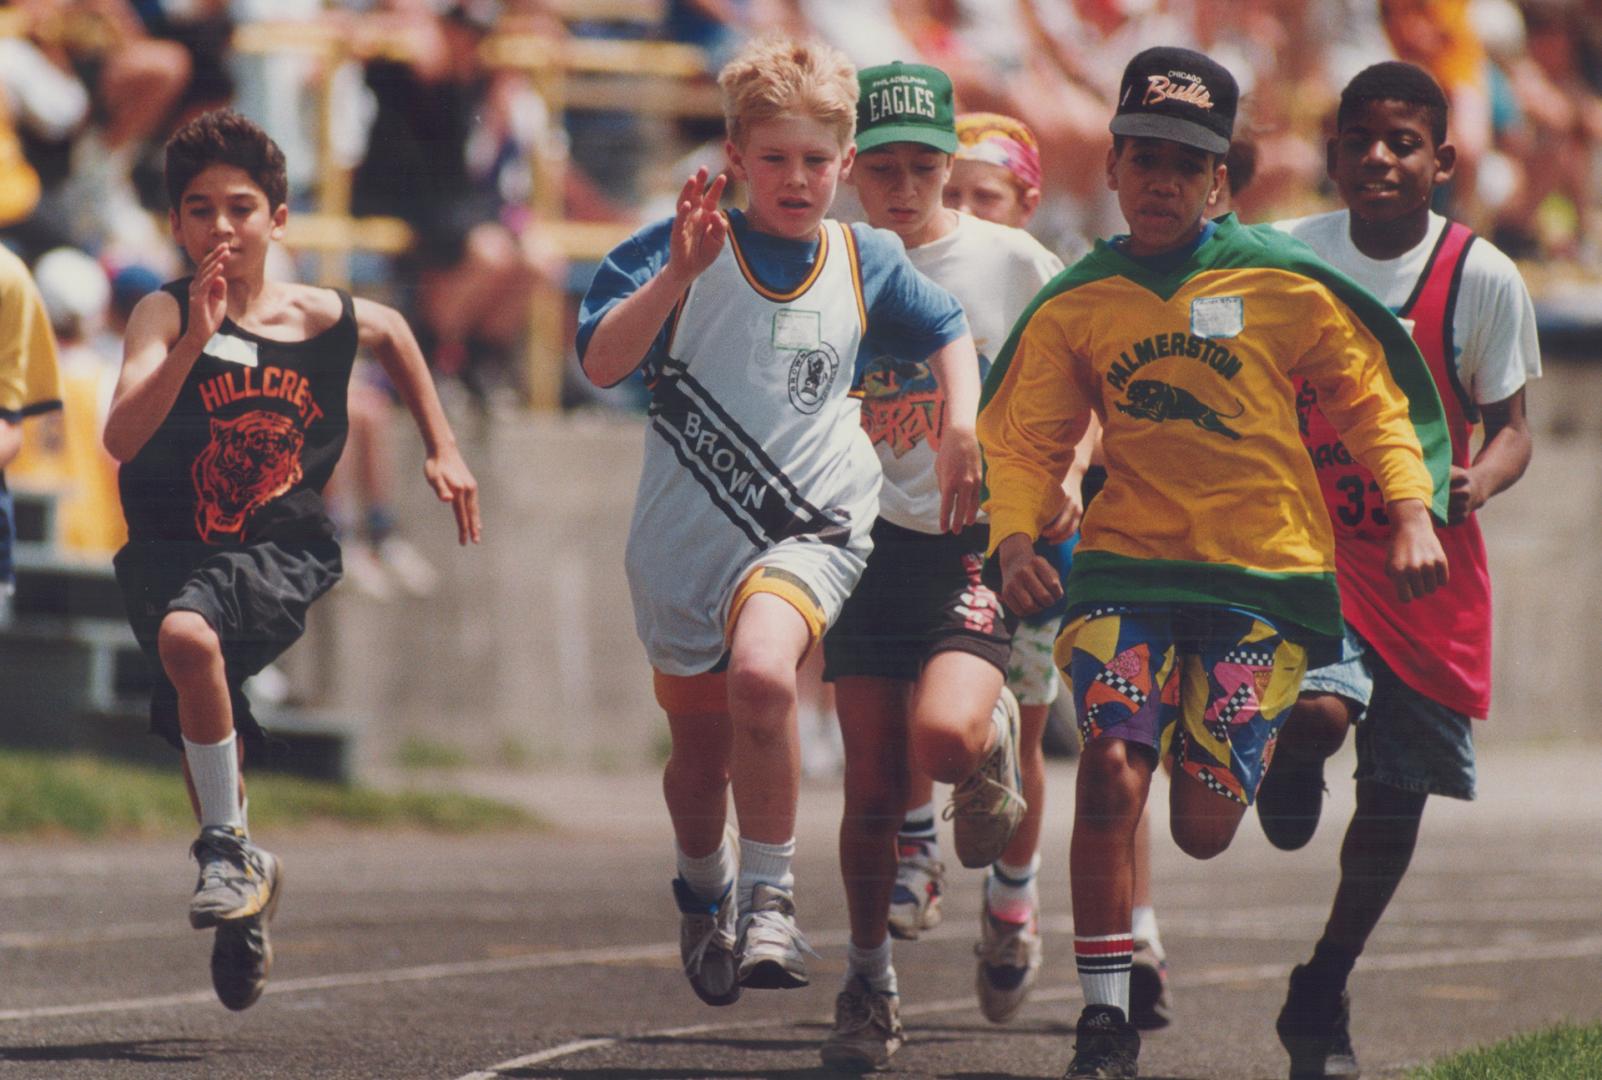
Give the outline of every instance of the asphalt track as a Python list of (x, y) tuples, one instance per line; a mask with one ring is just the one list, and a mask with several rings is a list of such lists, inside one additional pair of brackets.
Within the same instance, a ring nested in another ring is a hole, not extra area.
[[(678, 971), (675, 917), (666, 887), (672, 859), (654, 776), (458, 776), (455, 782), (529, 802), (553, 823), (547, 831), (467, 838), (307, 829), (257, 836), (287, 862), (287, 892), (274, 927), (278, 963), (265, 998), (244, 1014), (230, 1014), (212, 999), (206, 969), (210, 936), (188, 929), (183, 905), (193, 879), (182, 842), (85, 844), (58, 841), (0, 845), (0, 1078), (572, 1078), (608, 1080), (826, 1076), (816, 1057), (842, 972), (845, 921), (832, 840), (840, 801), (831, 783), (805, 789), (798, 872), (802, 922), (819, 954), (807, 990), (751, 993), (731, 1008), (711, 1010), (694, 999)], [(1445, 1053), (1564, 1020), (1602, 1021), (1602, 793), (1602, 746), (1580, 744), (1540, 749), (1493, 745), (1482, 752), (1480, 801), (1468, 806), (1432, 800), (1415, 866), (1353, 981), (1355, 1040), (1368, 1077), (1392, 1077)], [(1329, 816), (1309, 849), (1290, 855), (1272, 851), (1249, 817), (1232, 849), (1209, 863), (1192, 862), (1163, 838), (1157, 845), (1158, 914), (1172, 963), (1177, 1022), (1146, 1039), (1142, 1075), (1185, 1079), (1284, 1077), (1286, 1061), (1271, 1030), (1290, 966), (1311, 951), (1333, 886), (1340, 827), (1351, 806), (1348, 756), (1332, 765)], [(892, 1063), (900, 1077), (1060, 1077), (1081, 1000), (1071, 966), (1065, 859), (1072, 764), (1053, 765), (1044, 886), (1047, 963), (1035, 996), (1011, 1026), (984, 1022), (971, 997), (978, 875), (956, 875), (943, 927), (896, 950), (909, 1043)]]

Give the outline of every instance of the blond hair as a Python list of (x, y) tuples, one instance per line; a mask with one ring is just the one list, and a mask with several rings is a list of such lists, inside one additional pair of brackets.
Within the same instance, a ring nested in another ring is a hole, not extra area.
[(742, 146), (751, 126), (787, 113), (813, 117), (837, 131), (842, 148), (850, 143), (854, 136), (859, 87), (855, 67), (842, 52), (821, 42), (771, 36), (750, 44), (718, 73), (728, 137), (738, 146)]

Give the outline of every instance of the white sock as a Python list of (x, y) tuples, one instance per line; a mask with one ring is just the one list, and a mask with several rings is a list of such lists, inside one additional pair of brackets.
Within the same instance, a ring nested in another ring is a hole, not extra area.
[(1129, 996), (1132, 938), (1124, 934), (1092, 936), (1075, 935), (1074, 942), (1076, 965), (1086, 1005), (1108, 1005), (1118, 1007), (1127, 1019), (1129, 1011)]
[(199, 744), (183, 738), (185, 756), (200, 807), (202, 826), (230, 826), (244, 831), (244, 816), (242, 812), (239, 787), (240, 780), (235, 733), (231, 732), (223, 741), (213, 744)]
[(726, 835), (716, 849), (704, 857), (691, 858), (675, 845), (678, 873), (700, 899), (709, 902), (720, 902), (735, 879), (734, 853)]
[(848, 962), (845, 978), (846, 986), (859, 974), (876, 992), (898, 994), (897, 979), (892, 963), (892, 940), (888, 937), (878, 946), (871, 949), (861, 949), (853, 943), (848, 942), (847, 958)]
[(790, 866), (796, 849), (794, 837), (780, 844), (763, 843), (742, 837), (739, 842), (740, 851), (739, 884), (739, 911), (743, 914), (751, 909), (753, 888), (759, 882), (775, 886), (787, 892), (793, 892), (795, 882)]
[(1137, 944), (1142, 943), (1149, 945), (1159, 960), (1166, 956), (1161, 943), (1154, 907), (1150, 905), (1140, 905), (1132, 908), (1132, 937)]

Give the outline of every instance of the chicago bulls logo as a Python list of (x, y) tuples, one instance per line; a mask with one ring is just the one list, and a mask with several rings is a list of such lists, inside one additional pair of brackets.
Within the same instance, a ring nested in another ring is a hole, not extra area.
[(202, 539), (209, 543), (242, 538), (247, 517), (257, 508), (290, 490), (303, 476), (300, 457), (304, 438), (289, 416), (259, 409), (228, 420), (210, 419), (211, 442), (193, 463), (192, 476), (197, 496), (196, 527)]

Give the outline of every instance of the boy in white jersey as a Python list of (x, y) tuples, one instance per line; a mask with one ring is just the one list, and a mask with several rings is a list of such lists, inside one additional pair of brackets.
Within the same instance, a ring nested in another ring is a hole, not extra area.
[[(1025, 810), (1017, 764), (1017, 702), (1003, 687), (1011, 630), (994, 592), (981, 580), (985, 527), (949, 529), (941, 517), (937, 478), (938, 455), (971, 440), (986, 350), (1000, 346), (1018, 312), (1062, 264), (1028, 234), (945, 209), (940, 201), (957, 146), (950, 80), (934, 67), (899, 63), (863, 70), (858, 111), (858, 156), (851, 179), (870, 223), (899, 235), (913, 265), (962, 301), (980, 354), (960, 378), (937, 384), (927, 367), (874, 353), (863, 372), (863, 423), (885, 472), (873, 550), (861, 582), (825, 641), (825, 678), (834, 682), (845, 751), (845, 810), (841, 830), (841, 863), (852, 929), (845, 986), (837, 998), (835, 1028), (821, 1050), (826, 1066), (854, 1070), (883, 1067), (902, 1041), (888, 921), (897, 881), (897, 830), (906, 801), (909, 757), (923, 775), (956, 785), (951, 805), (957, 851), (964, 866), (989, 866), (1003, 854)], [(986, 919), (984, 959), (1006, 964), (1008, 978), (978, 984), (987, 1014), (1004, 1018), (1017, 1008), (1037, 967), (1039, 952), (1026, 880), (1018, 886), (1024, 917), (1006, 925)]]
[[(958, 373), (972, 385), (976, 359), (960, 305), (913, 270), (892, 238), (824, 219), (839, 180), (852, 164), (857, 82), (849, 60), (826, 46), (772, 39), (754, 45), (722, 70), (730, 171), (749, 189), (748, 211), (718, 212), (723, 177), (707, 188), (704, 169), (685, 184), (674, 219), (646, 227), (609, 254), (583, 302), (577, 346), (585, 372), (596, 384), (613, 385), (644, 364), (652, 391), (651, 426), (626, 561), (636, 617), (673, 738), (663, 784), (676, 836), (682, 959), (692, 987), (710, 1005), (730, 1004), (744, 988), (788, 988), (808, 983), (790, 873), (799, 780), (795, 669), (835, 617), (863, 571), (881, 475), (851, 394), (859, 348), (877, 336), (896, 343), (906, 363), (926, 362), (944, 383)], [(942, 523), (961, 528), (975, 518), (980, 466), (972, 431), (943, 450), (938, 467)], [(726, 798), (731, 785), (740, 829), (737, 850), (725, 833)]]
[[(1490, 702), (1491, 597), (1485, 551), (1474, 512), (1522, 475), (1533, 451), (1525, 413), (1525, 383), (1541, 374), (1533, 304), (1513, 262), (1483, 239), (1430, 210), (1431, 195), (1452, 173), (1456, 152), (1447, 139), (1447, 97), (1426, 71), (1411, 64), (1387, 61), (1361, 71), (1343, 91), (1327, 168), (1347, 208), (1279, 225), (1369, 290), (1409, 324), (1447, 407), (1453, 461), (1448, 523), (1436, 529), (1453, 569), (1445, 589), (1402, 610), (1377, 583), (1374, 556), (1390, 530), (1375, 512), (1371, 478), (1349, 459), (1307, 389), (1297, 397), (1303, 430), (1335, 528), (1338, 578), (1347, 633), (1340, 661), (1308, 672), (1259, 793), (1259, 820), (1272, 843), (1289, 851), (1305, 845), (1316, 827), (1323, 795), (1323, 763), (1357, 723), (1356, 807), (1340, 856), (1341, 877), (1327, 924), (1309, 962), (1296, 968), (1277, 1028), (1295, 1076), (1349, 1076), (1358, 1071), (1348, 1029), (1347, 977), (1407, 870), (1428, 795), (1473, 799), (1475, 776), (1470, 717), (1486, 717)], [(1483, 442), (1472, 451), (1471, 432), (1483, 422)]]

